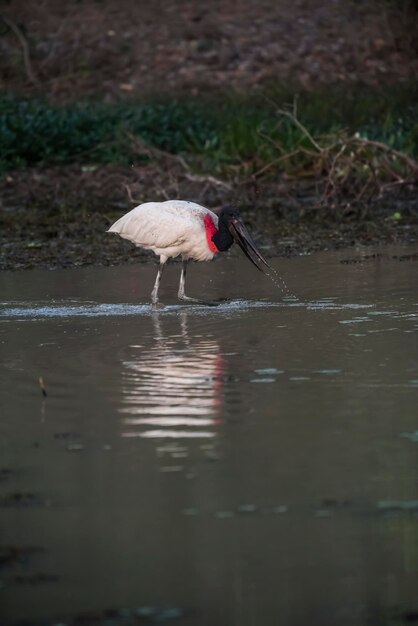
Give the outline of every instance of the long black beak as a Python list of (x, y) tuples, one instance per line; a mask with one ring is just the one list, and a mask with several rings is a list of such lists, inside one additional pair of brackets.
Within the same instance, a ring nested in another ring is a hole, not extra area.
[(263, 265), (270, 269), (272, 269), (260, 252), (243, 222), (237, 218), (233, 218), (228, 225), (229, 230), (235, 241), (240, 247), (249, 260), (261, 271), (266, 271)]

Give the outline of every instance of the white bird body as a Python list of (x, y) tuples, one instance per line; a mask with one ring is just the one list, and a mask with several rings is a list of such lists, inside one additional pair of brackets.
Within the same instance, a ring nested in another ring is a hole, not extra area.
[(205, 217), (209, 216), (216, 230), (218, 225), (218, 219), (217, 215), (205, 207), (193, 202), (178, 200), (169, 200), (162, 202), (148, 202), (137, 206), (113, 224), (108, 231), (118, 233), (121, 237), (129, 240), (137, 246), (155, 251), (153, 252), (160, 257), (162, 264), (169, 258), (174, 258), (181, 255), (184, 260), (193, 259), (197, 261), (208, 261), (213, 259), (215, 253), (214, 246), (209, 248)]
[(198, 261), (208, 261), (213, 259), (216, 252), (228, 250), (235, 240), (254, 265), (261, 270), (260, 262), (269, 268), (267, 263), (260, 253), (242, 221), (238, 211), (231, 207), (223, 207), (218, 216), (208, 209), (194, 202), (178, 200), (169, 200), (161, 202), (149, 202), (141, 204), (116, 221), (107, 231), (116, 233), (132, 242), (137, 246), (151, 250), (160, 257), (160, 266), (151, 296), (153, 306), (157, 305), (160, 280), (167, 260), (182, 255), (182, 268), (178, 293), (179, 300), (196, 301), (184, 294), (187, 264), (190, 259)]

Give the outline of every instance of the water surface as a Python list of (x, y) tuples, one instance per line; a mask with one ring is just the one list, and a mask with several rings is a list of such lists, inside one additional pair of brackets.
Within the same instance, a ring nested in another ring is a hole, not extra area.
[[(402, 624), (418, 616), (417, 488), (418, 402), (418, 316), (417, 263), (410, 249), (387, 248), (376, 252), (359, 250), (272, 261), (296, 298), (287, 297), (243, 259), (230, 258), (190, 268), (187, 293), (209, 299), (230, 298), (214, 307), (179, 305), (175, 299), (180, 267), (173, 264), (164, 275), (160, 297), (168, 306), (155, 312), (147, 304), (157, 268), (153, 266), (83, 269), (70, 271), (6, 273), (0, 276), (1, 299), (0, 320), (0, 390), (2, 400), (0, 486), (1, 577), (0, 612), (4, 623), (73, 623), (82, 613), (85, 621), (113, 608), (124, 622), (135, 614), (146, 623), (172, 621), (183, 625), (238, 626)], [(48, 397), (42, 395), (38, 377), (42, 378)]]

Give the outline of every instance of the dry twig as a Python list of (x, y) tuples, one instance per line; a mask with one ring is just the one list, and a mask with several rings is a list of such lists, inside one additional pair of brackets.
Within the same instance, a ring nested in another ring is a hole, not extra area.
[[(143, 154), (160, 163), (168, 162), (178, 164), (181, 168), (182, 174), (187, 180), (203, 184), (203, 190), (205, 190), (210, 186), (218, 187), (228, 191), (232, 191), (232, 185), (211, 175), (196, 174), (192, 172), (191, 168), (183, 157), (179, 155), (175, 155), (155, 147), (147, 144), (139, 138), (128, 132), (129, 139), (139, 154)], [(162, 188), (161, 194), (168, 199), (167, 193)], [(131, 201), (135, 202), (129, 190), (128, 195)], [(201, 192), (202, 196), (204, 191)]]
[(375, 140), (371, 140), (359, 137), (355, 137), (351, 140), (359, 143), (364, 146), (369, 147), (374, 147), (392, 156), (394, 156), (403, 161), (414, 171), (418, 174), (418, 162), (411, 158), (407, 155), (397, 150), (392, 148), (386, 144)]
[[(299, 168), (296, 175), (298, 179), (305, 175), (309, 177), (322, 178), (323, 191), (320, 204), (333, 204), (337, 201), (349, 200), (358, 202), (363, 199), (367, 190), (370, 199), (375, 196), (380, 198), (386, 190), (396, 185), (408, 184), (415, 179), (418, 172), (418, 162), (411, 157), (379, 141), (366, 139), (355, 135), (350, 137), (346, 132), (338, 136), (336, 141), (334, 136), (329, 138), (329, 143), (321, 146), (308, 130), (297, 118), (297, 110), (294, 105), (293, 112), (277, 108), (278, 114), (291, 120), (313, 146), (314, 150), (310, 150), (301, 146), (285, 154), (281, 145), (274, 141), (269, 137), (264, 137), (281, 153), (278, 158), (265, 165), (251, 176), (257, 178), (270, 172), (281, 163), (289, 162), (299, 156), (304, 157), (302, 164), (303, 170)], [(392, 165), (395, 160), (402, 169), (402, 175)]]
[(278, 114), (282, 115), (286, 117), (291, 120), (308, 139), (318, 152), (321, 153), (323, 150), (304, 125), (300, 122), (296, 116), (296, 111), (294, 108), (294, 113), (292, 113), (283, 109), (277, 109)]
[(16, 36), (22, 48), (23, 59), (24, 63), (25, 70), (28, 78), (31, 83), (37, 86), (39, 85), (39, 81), (33, 69), (30, 57), (30, 54), (28, 42), (24, 34), (17, 24), (12, 20), (8, 17), (4, 15), (0, 15), (0, 18)]

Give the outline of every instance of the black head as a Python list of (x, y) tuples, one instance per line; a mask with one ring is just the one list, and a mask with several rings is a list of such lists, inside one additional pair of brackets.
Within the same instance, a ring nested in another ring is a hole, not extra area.
[(230, 231), (229, 226), (233, 219), (241, 219), (238, 211), (229, 205), (222, 207), (218, 215), (218, 231), (212, 236), (212, 240), (219, 251), (226, 251), (232, 246), (234, 239)]
[(237, 219), (241, 219), (241, 216), (239, 210), (230, 205), (225, 205), (227, 206), (222, 207), (219, 213), (218, 218), (220, 222), (224, 222), (228, 223), (231, 220), (235, 218)]
[(243, 222), (239, 211), (233, 207), (228, 205), (223, 207), (219, 213), (218, 220), (218, 231), (213, 235), (212, 240), (220, 251), (224, 251), (229, 249), (234, 241), (238, 244), (248, 258), (259, 270), (263, 270), (262, 265), (260, 268), (260, 263), (270, 268), (267, 262), (261, 254)]

